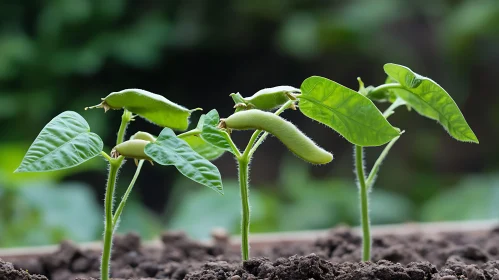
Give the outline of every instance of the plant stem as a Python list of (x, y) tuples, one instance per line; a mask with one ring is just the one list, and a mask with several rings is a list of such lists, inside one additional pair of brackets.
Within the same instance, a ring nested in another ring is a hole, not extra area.
[(363, 236), (362, 240), (363, 244), (362, 257), (362, 261), (370, 261), (371, 245), (372, 241), (371, 240), (370, 227), (369, 212), (368, 189), (365, 180), (364, 170), (363, 153), (363, 147), (355, 145), (355, 160), (357, 180), (358, 180), (361, 205), (361, 217)]
[(136, 171), (131, 181), (116, 210), (113, 216), (113, 230), (116, 229), (117, 224), (120, 218), (120, 216), (126, 203), (129, 196), (139, 175), (144, 162), (144, 160), (140, 160), (137, 167)]
[[(258, 137), (263, 130), (256, 130), (252, 135), (242, 155), (241, 155), (239, 151), (228, 134), (227, 137), (232, 148), (236, 152), (236, 157), (238, 161), (239, 174), (240, 192), (242, 205), (241, 234), (241, 242), (242, 260), (244, 261), (249, 259), (249, 240), (250, 218), (249, 195), (249, 186), (248, 182), (249, 174), (249, 163), (251, 160), (253, 154), (258, 147), (264, 140), (268, 134), (266, 131), (258, 140)], [(276, 115), (280, 114), (292, 104), (293, 104), (294, 100), (289, 100), (274, 113)]]
[(366, 184), (369, 192), (372, 188), (376, 180), (377, 174), (382, 163), (388, 154), (388, 153), (397, 140), (401, 137), (397, 136), (389, 142), (380, 155), (373, 166), (368, 177), (366, 181)]
[[(108, 280), (110, 275), (109, 274), (113, 235), (114, 231), (113, 212), (114, 191), (115, 189), (117, 175), (118, 171), (122, 164), (124, 157), (120, 156), (117, 158), (112, 158), (105, 153), (101, 153), (109, 162), (110, 166), (109, 168), (108, 179), (105, 196), (105, 218), (104, 241), (101, 262), (101, 280)], [(126, 129), (130, 121), (132, 121), (134, 116), (130, 111), (124, 110), (120, 126), (118, 132), (116, 143), (117, 145), (121, 144), (124, 140)]]
[(125, 135), (127, 126), (128, 126), (128, 123), (133, 120), (133, 116), (131, 112), (125, 109), (123, 113), (120, 127), (118, 132), (116, 144), (117, 145), (121, 144), (124, 140)]
[(386, 83), (388, 84), (383, 84), (376, 87), (372, 90), (370, 92), (371, 94), (375, 93), (379, 91), (389, 90), (390, 89), (394, 89), (403, 88), (403, 86), (401, 84), (397, 83)]
[(103, 251), (102, 255), (101, 264), (101, 280), (109, 280), (109, 273), (111, 253), (112, 241), (114, 229), (113, 226), (113, 217), (112, 213), (113, 209), (113, 204), (114, 192), (116, 181), (117, 174), (119, 169), (120, 168), (124, 158), (121, 156), (115, 159), (112, 159), (109, 161), (110, 165), (105, 197), (105, 219), (104, 242)]
[(249, 167), (249, 159), (245, 158), (238, 159), (240, 190), (242, 206), (241, 234), (241, 242), (242, 260), (244, 261), (249, 259), (249, 236), (250, 218), (249, 195), (248, 177)]
[(402, 99), (398, 97), (397, 98), (383, 113), (383, 115), (386, 119), (387, 118), (393, 114), (395, 109), (398, 108), (398, 107), (406, 104), (406, 102)]

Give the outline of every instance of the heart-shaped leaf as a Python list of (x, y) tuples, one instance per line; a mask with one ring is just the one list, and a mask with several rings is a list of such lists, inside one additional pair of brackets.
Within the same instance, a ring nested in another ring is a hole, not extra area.
[(232, 152), (231, 146), (225, 137), (226, 132), (221, 130), (217, 127), (220, 121), (219, 115), (216, 109), (212, 109), (211, 111), (207, 113), (204, 119), (203, 127), (201, 136), (204, 140), (212, 145), (228, 151)]
[(164, 128), (154, 143), (149, 143), (145, 149), (145, 153), (160, 165), (174, 165), (178, 170), (181, 173), (188, 178), (212, 189), (221, 194), (223, 194), (223, 187), (221, 179), (221, 175), (217, 167), (197, 153), (183, 140), (177, 137), (173, 131), (168, 128)]
[(201, 137), (205, 117), (204, 113), (200, 118), (198, 122), (196, 129), (200, 133), (196, 134), (190, 134), (184, 137), (179, 137), (183, 140), (186, 141), (193, 150), (205, 158), (209, 160), (214, 160), (218, 158), (224, 154), (225, 150), (215, 146), (207, 142)]
[(376, 146), (383, 145), (399, 135), (399, 130), (393, 127), (383, 116), (373, 102), (361, 94), (328, 79), (316, 76), (313, 76), (306, 79), (301, 86), (301, 92), (299, 106), (301, 112), (308, 117), (326, 125), (339, 133), (350, 142), (356, 145), (363, 146)]
[(440, 86), (432, 80), (415, 73), (407, 67), (390, 63), (384, 66), (385, 72), (393, 79), (402, 85), (403, 89), (389, 89), (404, 100), (421, 115), (438, 121), (452, 137), (458, 140), (468, 142), (478, 143), (479, 141), (470, 127), (456, 104), (449, 94)]
[(52, 171), (74, 167), (98, 155), (103, 150), (103, 143), (101, 139), (97, 134), (90, 132), (90, 127), (83, 117), (75, 112), (67, 111), (60, 114), (50, 121), (43, 129), (33, 143), (26, 154), (20, 165), (15, 172), (35, 172)]

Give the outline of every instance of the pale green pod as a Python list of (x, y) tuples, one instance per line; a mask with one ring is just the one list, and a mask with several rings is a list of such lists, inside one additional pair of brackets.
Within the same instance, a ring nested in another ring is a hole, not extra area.
[(308, 137), (304, 134), (294, 125), (290, 122), (274, 114), (258, 110), (252, 109), (235, 113), (223, 121), (226, 128), (236, 130), (247, 130), (258, 129), (266, 131), (275, 136), (291, 151), (296, 155), (304, 160), (314, 164), (325, 164), (331, 162), (333, 159), (333, 155), (318, 146)]
[(121, 91), (112, 93), (102, 99), (102, 103), (98, 105), (86, 108), (104, 108), (106, 111), (110, 109), (118, 110), (119, 109), (125, 109), (148, 120), (153, 123), (163, 127), (167, 127), (178, 130), (185, 130), (188, 128), (189, 118), (192, 112), (201, 109), (199, 108), (190, 110), (173, 102), (172, 102), (163, 96), (139, 89), (126, 89)]
[(275, 86), (277, 87), (267, 88), (263, 89), (257, 92), (253, 95), (249, 97), (244, 98), (238, 93), (231, 95), (236, 104), (236, 112), (241, 110), (248, 109), (258, 109), (267, 111), (275, 109), (283, 105), (288, 101), (292, 99), (294, 100), (293, 93), (300, 93), (299, 89), (289, 86)]
[(132, 158), (140, 160), (147, 160), (151, 161), (150, 157), (146, 155), (145, 151), (145, 146), (152, 142), (148, 141), (139, 139), (135, 139), (133, 140), (129, 140), (122, 143), (116, 146), (112, 149), (118, 153), (118, 155), (121, 155), (125, 157)]
[(139, 131), (130, 137), (130, 140), (138, 139), (139, 140), (143, 140), (151, 142), (155, 142), (156, 141), (156, 137), (149, 133), (141, 131)]

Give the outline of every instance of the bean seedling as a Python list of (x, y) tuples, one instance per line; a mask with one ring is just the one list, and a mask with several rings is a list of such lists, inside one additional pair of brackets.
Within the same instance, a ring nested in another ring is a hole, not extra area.
[[(139, 175), (145, 160), (157, 163), (161, 165), (174, 165), (180, 173), (194, 181), (223, 194), (223, 188), (219, 171), (210, 161), (220, 156), (224, 151), (208, 143), (199, 137), (203, 128), (204, 115), (202, 115), (196, 128), (178, 135), (171, 130), (187, 130), (191, 113), (199, 109), (189, 110), (172, 102), (160, 95), (138, 89), (127, 89), (122, 91), (109, 94), (100, 104), (88, 108), (102, 108), (106, 111), (111, 110), (124, 110), (118, 132), (116, 143), (110, 154), (103, 151), (103, 142), (98, 135), (90, 131), (90, 127), (84, 118), (76, 112), (68, 111), (61, 113), (53, 119), (44, 127), (27, 152), (19, 167), (15, 172), (39, 172), (52, 171), (74, 167), (99, 155), (103, 156), (109, 163), (108, 178), (105, 196), (105, 213), (103, 250), (101, 262), (101, 280), (108, 280), (110, 275), (110, 263), (113, 235), (118, 226), (119, 220), (129, 195)], [(118, 171), (124, 162), (126, 157), (134, 159), (137, 165), (136, 171), (124, 195), (113, 214), (113, 207), (114, 195)], [(157, 138), (147, 132), (138, 132), (125, 142), (125, 133), (128, 125), (137, 115), (164, 128)]]
[[(318, 146), (294, 125), (278, 116), (288, 108), (296, 109), (295, 104), (297, 100), (295, 96), (300, 93), (300, 90), (289, 86), (280, 86), (261, 90), (248, 98), (242, 97), (240, 93), (230, 95), (235, 103), (236, 112), (225, 119), (220, 119), (217, 110), (212, 110), (206, 115), (201, 136), (205, 141), (221, 149), (227, 150), (235, 156), (239, 169), (239, 179), (242, 208), (241, 215), (241, 251), (243, 260), (249, 260), (249, 239), (250, 217), (249, 194), (249, 165), (255, 152), (269, 134), (273, 134), (292, 152), (300, 158), (313, 164), (326, 164), (333, 160), (333, 155)], [(255, 130), (243, 152), (239, 150), (231, 138), (232, 130)], [(274, 113), (266, 112), (278, 108)]]
[[(354, 160), (360, 199), (360, 209), (363, 239), (362, 261), (369, 261), (371, 257), (371, 249), (372, 239), (370, 231), (369, 210), (369, 201), (368, 196), (373, 187), (381, 164), (395, 143), (403, 132), (393, 127), (388, 123), (387, 118), (393, 114), (395, 109), (404, 105), (409, 109), (413, 109), (421, 115), (439, 122), (452, 137), (460, 141), (478, 143), (477, 138), (467, 123), (457, 105), (445, 90), (432, 80), (415, 73), (405, 66), (390, 63), (383, 66), (388, 77), (385, 84), (375, 87), (371, 86), (366, 88), (360, 78), (358, 79), (360, 88), (357, 92), (325, 78), (319, 77), (310, 77), (301, 84), (301, 94), (296, 96), (300, 101), (299, 107), (303, 114), (333, 129), (354, 145)], [(364, 147), (383, 145), (387, 144), (373, 166), (366, 179), (364, 168)], [(372, 101), (392, 103), (382, 114), (377, 108)]]
[[(242, 239), (242, 258), (246, 261), (249, 257), (249, 244), (248, 240), (250, 220), (248, 173), (248, 167), (254, 153), (269, 133), (274, 135), (296, 155), (304, 160), (314, 164), (326, 164), (333, 159), (331, 154), (319, 147), (292, 124), (278, 116), (285, 110), (298, 108), (304, 115), (333, 129), (355, 146), (354, 161), (359, 191), (363, 242), (362, 251), (362, 261), (369, 261), (371, 254), (371, 240), (368, 195), (373, 186), (381, 164), (403, 131), (392, 126), (387, 119), (399, 107), (405, 105), (408, 109), (412, 108), (421, 115), (437, 121), (444, 127), (451, 136), (460, 141), (478, 143), (478, 139), (470, 128), (456, 104), (446, 91), (433, 81), (415, 73), (406, 67), (394, 64), (386, 64), (384, 68), (388, 78), (385, 83), (377, 87), (364, 87), (362, 80), (358, 79), (360, 87), (358, 92), (350, 89), (326, 78), (315, 76), (305, 79), (299, 89), (287, 86), (274, 87), (262, 90), (250, 97), (245, 98), (239, 93), (230, 95), (235, 103), (236, 112), (227, 118), (221, 120), (218, 129), (212, 126), (219, 119), (216, 111), (209, 112), (211, 126), (204, 130), (205, 140), (215, 146), (231, 151), (236, 157), (239, 168), (239, 178), (242, 203), (241, 233)], [(386, 145), (366, 179), (364, 168), (364, 147)], [(245, 150), (241, 153), (231, 139), (230, 134), (231, 130), (249, 130), (255, 130), (248, 143)], [(383, 113), (374, 105), (373, 101), (391, 103), (387, 110)], [(280, 108), (274, 113), (264, 112), (275, 108)]]

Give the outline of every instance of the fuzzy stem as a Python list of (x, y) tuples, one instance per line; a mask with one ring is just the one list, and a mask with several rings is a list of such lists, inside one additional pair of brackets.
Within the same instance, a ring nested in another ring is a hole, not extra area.
[(360, 191), (361, 213), (361, 218), (363, 235), (362, 242), (363, 242), (362, 259), (364, 261), (370, 261), (371, 247), (372, 240), (371, 239), (369, 215), (369, 210), (368, 191), (367, 186), (365, 180), (363, 160), (363, 147), (355, 145), (355, 157), (356, 173)]
[[(249, 259), (249, 239), (250, 217), (249, 194), (249, 186), (248, 182), (249, 174), (249, 162), (251, 161), (252, 155), (268, 134), (266, 131), (258, 140), (258, 136), (262, 133), (262, 130), (256, 130), (252, 135), (242, 155), (240, 154), (237, 148), (229, 137), (232, 149), (238, 152), (236, 154), (237, 161), (238, 159), (239, 174), (240, 192), (242, 205), (241, 234), (241, 248), (243, 261)], [(293, 104), (294, 100), (290, 100), (275, 112), (275, 115), (279, 115)]]
[[(108, 161), (110, 165), (105, 196), (105, 221), (104, 238), (103, 251), (101, 261), (101, 280), (108, 280), (110, 275), (110, 263), (112, 246), (112, 242), (114, 230), (113, 215), (113, 206), (115, 185), (118, 171), (122, 164), (124, 157), (120, 156), (117, 158), (111, 158), (105, 153), (101, 153)], [(130, 121), (132, 121), (134, 117), (130, 111), (124, 110), (116, 141), (117, 145), (121, 144), (124, 140), (126, 129)]]
[(131, 181), (116, 210), (113, 216), (113, 230), (115, 230), (117, 226), (117, 224), (119, 220), (124, 207), (137, 179), (139, 175), (144, 162), (144, 160), (140, 160), (137, 167), (136, 171)]
[(131, 112), (127, 110), (124, 110), (122, 117), (121, 124), (118, 132), (116, 144), (117, 145), (121, 144), (124, 140), (125, 135), (127, 126), (128, 126), (129, 122), (133, 120), (133, 116)]
[(114, 188), (115, 190), (116, 179), (119, 168), (120, 168), (124, 158), (121, 156), (115, 159), (112, 159), (109, 161), (110, 165), (107, 185), (105, 197), (105, 220), (104, 241), (102, 257), (101, 262), (101, 280), (109, 280), (109, 274), (111, 254), (113, 233), (114, 232), (113, 225), (113, 216), (112, 214), (113, 208)]
[(374, 88), (374, 89), (370, 91), (371, 94), (375, 93), (375, 92), (387, 90), (392, 89), (400, 89), (404, 87), (399, 83), (386, 83), (388, 84), (383, 84)]
[(250, 218), (249, 195), (248, 175), (249, 171), (249, 162), (247, 158), (238, 159), (240, 191), (242, 207), (241, 232), (241, 242), (242, 260), (244, 261), (249, 259), (249, 236)]
[(380, 155), (373, 166), (367, 179), (366, 182), (367, 187), (370, 192), (376, 180), (377, 174), (382, 163), (388, 154), (388, 153), (397, 140), (401, 137), (397, 136), (389, 142)]

